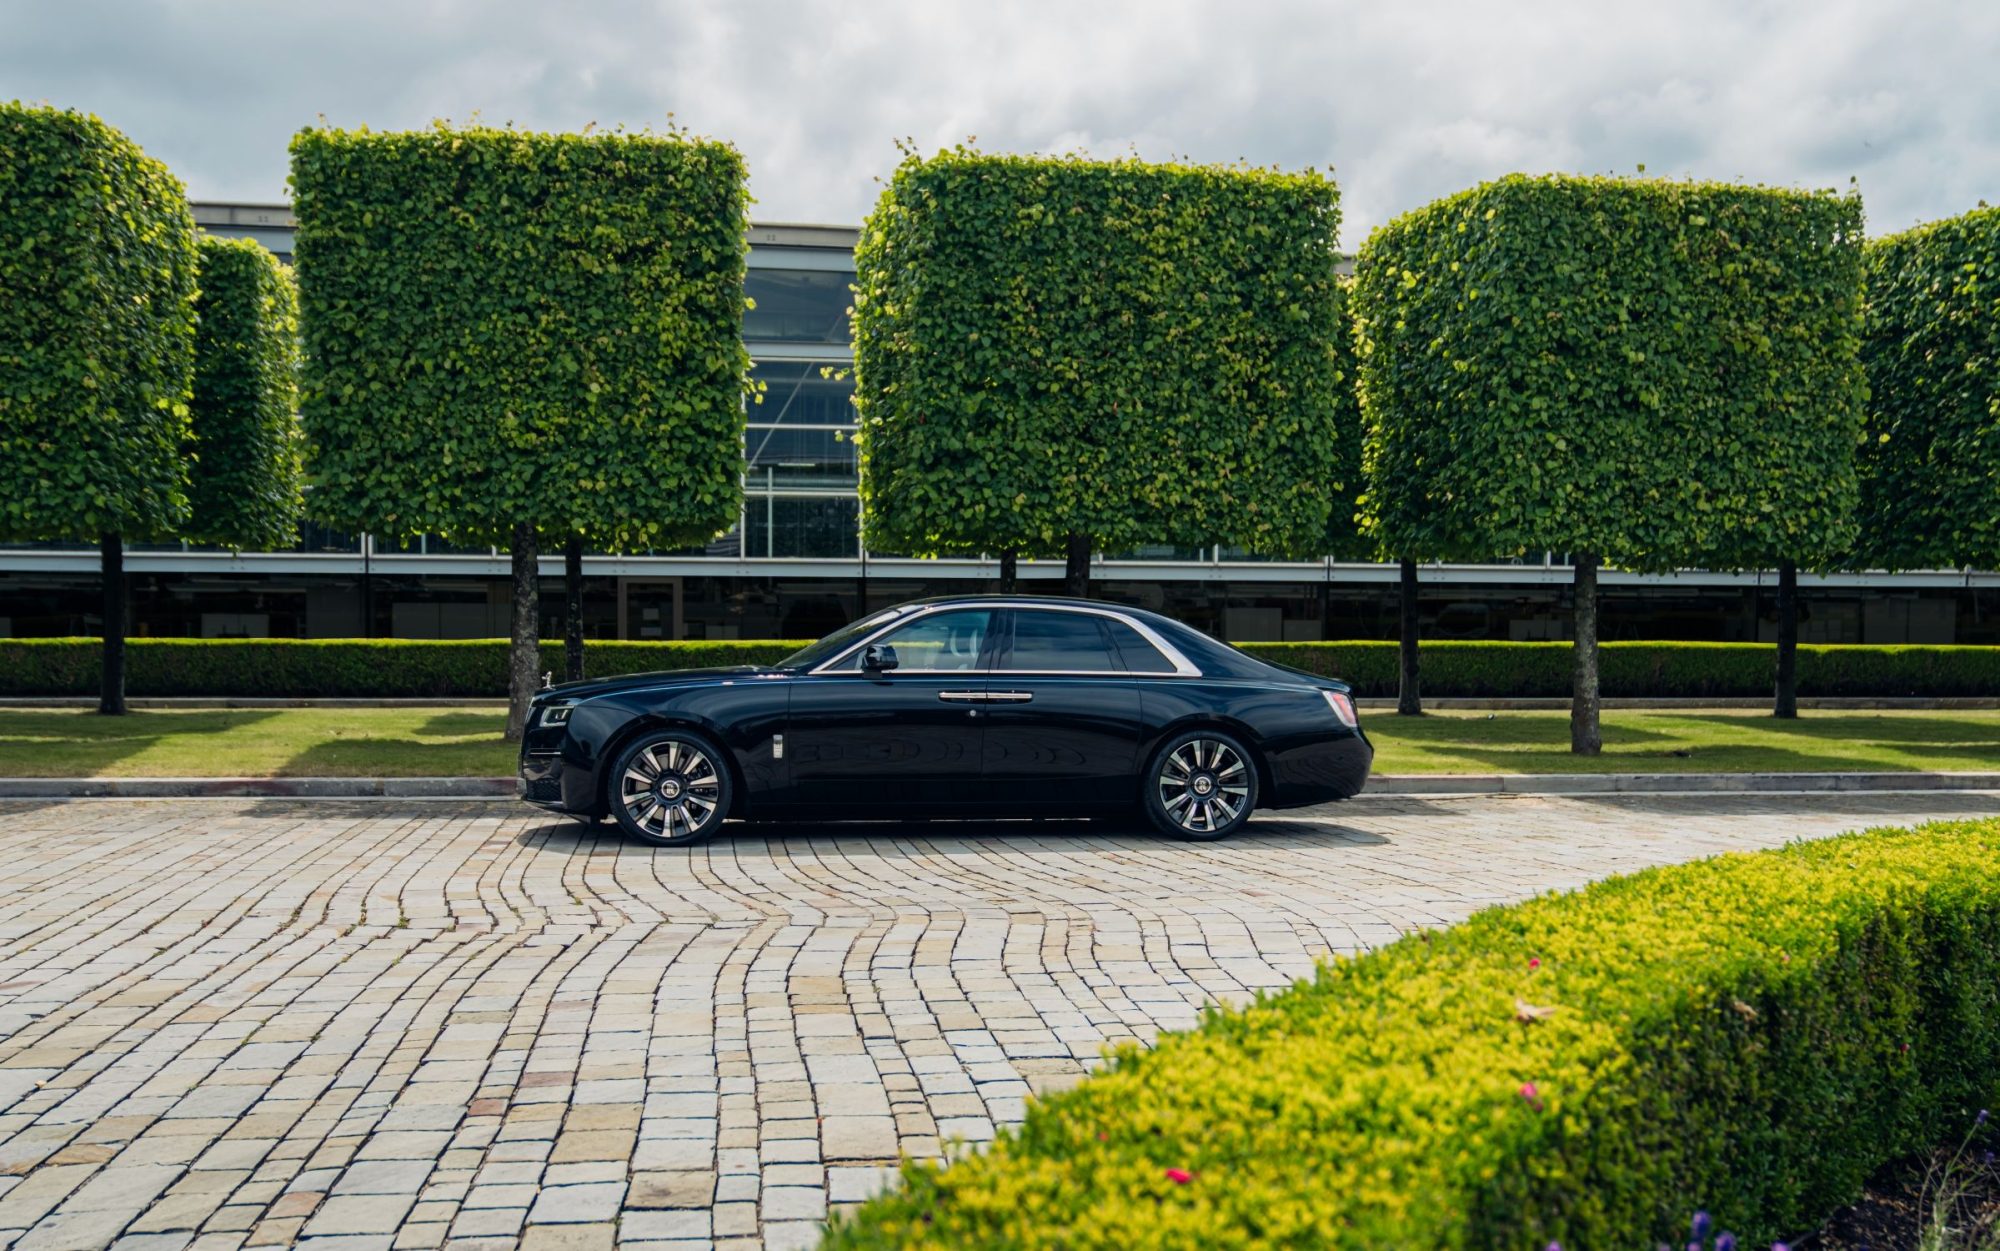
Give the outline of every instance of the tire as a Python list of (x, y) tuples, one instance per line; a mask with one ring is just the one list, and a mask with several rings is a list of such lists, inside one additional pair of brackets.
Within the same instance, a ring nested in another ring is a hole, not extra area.
[(654, 846), (683, 846), (702, 841), (720, 828), (733, 802), (733, 784), (722, 752), (703, 736), (680, 729), (646, 733), (621, 752), (606, 779), (606, 801), (613, 819), (631, 837)]
[(1185, 732), (1168, 740), (1156, 751), (1143, 778), (1142, 804), (1155, 827), (1169, 836), (1190, 841), (1215, 841), (1234, 835), (1248, 822), (1258, 803), (1259, 783), (1253, 755), (1237, 738), (1221, 730), (1203, 729)]

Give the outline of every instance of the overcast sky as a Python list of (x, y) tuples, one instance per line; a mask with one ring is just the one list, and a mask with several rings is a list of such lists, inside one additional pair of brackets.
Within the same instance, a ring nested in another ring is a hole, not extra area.
[(713, 0), (583, 4), (536, 0), (274, 3), (0, 0), (0, 95), (94, 111), (167, 161), (198, 199), (282, 200), (290, 134), (322, 116), (335, 125), (404, 128), (472, 115), (544, 129), (679, 123), (735, 142), (748, 158), (759, 220), (858, 223), (907, 136), (927, 150), (974, 136), (985, 150), (1090, 152), (1332, 168), (1343, 190), (1345, 247), (1394, 214), (1488, 177), (1515, 171), (1634, 171), (1842, 189), (1858, 178), (1875, 234), (2000, 200), (2000, 0), (1762, 3), (1751, 0), (1549, 3), (1497, 0), (1294, 3), (1073, 0), (847, 0), (843, 3)]

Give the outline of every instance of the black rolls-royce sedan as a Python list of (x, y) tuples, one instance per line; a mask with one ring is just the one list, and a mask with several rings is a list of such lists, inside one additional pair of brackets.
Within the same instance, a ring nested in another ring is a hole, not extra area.
[(1363, 787), (1373, 756), (1345, 684), (1261, 661), (1158, 614), (1094, 601), (989, 596), (942, 598), (907, 603), (851, 624), (774, 665), (646, 673), (556, 686), (537, 695), (522, 741), (518, 793), (531, 804), (589, 821), (612, 817), (632, 836), (661, 846), (690, 843), (714, 833), (727, 817), (768, 820), (940, 817), (1108, 816), (1142, 811), (1167, 834), (1196, 841), (1222, 838), (1240, 829), (1256, 809), (1293, 807), (1352, 797)]

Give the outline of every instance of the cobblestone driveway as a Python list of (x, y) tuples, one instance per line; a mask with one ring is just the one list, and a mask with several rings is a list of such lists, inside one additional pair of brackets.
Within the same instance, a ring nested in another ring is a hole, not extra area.
[(810, 1246), (826, 1213), (872, 1193), (899, 1152), (934, 1157), (949, 1138), (978, 1142), (1020, 1117), (1025, 1096), (1074, 1082), (1107, 1043), (1192, 1024), (1199, 1005), (1289, 983), (1328, 951), (1351, 951), (1503, 901), (1638, 866), (1875, 824), (2000, 811), (2000, 796), (1980, 795), (1375, 799), (1259, 822), (1235, 842), (1202, 846), (1051, 825), (840, 828), (740, 833), (691, 851), (655, 851), (503, 804), (99, 801), (0, 804), (0, 1244), (23, 1248), (454, 1247)]

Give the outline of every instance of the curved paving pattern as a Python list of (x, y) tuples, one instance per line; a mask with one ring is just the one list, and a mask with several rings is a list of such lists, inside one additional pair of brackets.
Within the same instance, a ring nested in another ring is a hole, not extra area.
[(1107, 1045), (1193, 1024), (1201, 1007), (1289, 984), (1329, 952), (1350, 952), (1502, 902), (1626, 869), (1863, 826), (1996, 811), (1995, 795), (1380, 798), (1258, 822), (1237, 841), (1197, 846), (1062, 825), (883, 826), (744, 831), (693, 850), (655, 851), (498, 802), (129, 801), (0, 804), (0, 1248), (440, 1247), (809, 1246), (828, 1212), (872, 1194), (899, 1153), (931, 1158), (1019, 1119), (1026, 1096), (1074, 1083)]

